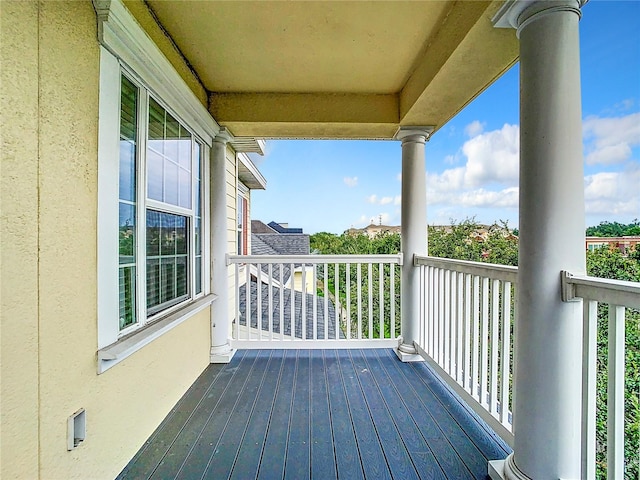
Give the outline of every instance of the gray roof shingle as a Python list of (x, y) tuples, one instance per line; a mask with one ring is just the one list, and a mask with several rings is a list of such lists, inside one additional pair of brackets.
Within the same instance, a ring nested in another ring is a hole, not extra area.
[[(325, 319), (327, 323), (327, 339), (336, 339), (336, 330), (340, 338), (344, 338), (344, 334), (336, 326), (336, 317), (334, 305), (329, 299), (284, 288), (282, 292), (283, 296), (283, 304), (280, 303), (280, 288), (263, 284), (260, 284), (261, 311), (261, 330), (269, 331), (269, 297), (271, 297), (273, 330), (274, 334), (283, 334), (289, 337), (293, 329), (296, 338), (302, 338), (303, 325), (302, 304), (303, 294), (305, 298), (305, 323), (306, 338), (313, 338), (313, 306), (315, 301), (317, 314), (316, 331), (316, 339), (325, 339)], [(256, 281), (252, 279), (250, 283), (250, 326), (258, 329), (258, 289)], [(246, 305), (246, 285), (240, 287), (239, 298), (239, 325), (247, 326)], [(293, 327), (291, 313), (292, 297), (293, 295), (294, 317)], [(327, 302), (328, 318), (324, 316), (325, 302)], [(281, 310), (284, 324), (280, 325), (280, 318)]]

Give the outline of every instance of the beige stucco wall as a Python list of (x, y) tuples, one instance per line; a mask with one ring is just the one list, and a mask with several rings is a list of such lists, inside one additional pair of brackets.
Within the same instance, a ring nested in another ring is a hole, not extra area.
[(3, 2), (0, 6), (0, 41), (1, 87), (0, 94), (1, 176), (0, 193), (1, 197), (0, 278), (1, 291), (0, 420), (0, 478), (16, 478), (14, 466), (19, 465), (23, 478), (38, 478), (38, 304), (37, 300), (38, 280), (38, 132), (38, 48), (38, 10), (36, 4), (19, 2)]
[[(85, 479), (114, 478), (209, 362), (209, 309), (202, 311), (104, 373), (96, 375), (97, 323), (97, 163), (99, 59), (95, 14), (90, 1), (50, 2), (1, 2), (2, 85), (1, 106), (2, 121), (2, 330), (1, 479)], [(66, 450), (66, 418), (81, 407), (87, 410), (87, 439), (71, 453)]]

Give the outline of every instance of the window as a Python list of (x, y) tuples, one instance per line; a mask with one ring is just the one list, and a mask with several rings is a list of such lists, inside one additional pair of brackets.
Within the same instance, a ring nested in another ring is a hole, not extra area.
[(119, 246), (119, 332), (124, 333), (143, 325), (156, 316), (203, 293), (202, 202), (202, 161), (203, 144), (192, 132), (145, 89), (122, 73), (120, 95), (119, 203)]
[[(249, 229), (248, 224), (248, 201), (242, 192), (237, 195), (237, 204), (236, 208), (237, 214), (237, 251), (239, 255), (248, 255), (248, 233)], [(242, 191), (240, 187), (238, 191)]]

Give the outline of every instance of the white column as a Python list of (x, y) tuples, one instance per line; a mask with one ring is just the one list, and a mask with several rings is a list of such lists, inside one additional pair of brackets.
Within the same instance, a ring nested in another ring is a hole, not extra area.
[(403, 255), (403, 260), (401, 282), (401, 330), (402, 342), (395, 351), (401, 361), (423, 361), (422, 357), (418, 354), (414, 344), (418, 339), (420, 327), (420, 297), (419, 270), (413, 263), (414, 255), (427, 255), (426, 187), (425, 144), (433, 130), (433, 127), (402, 127), (395, 137), (402, 141), (401, 236), (401, 248)]
[(236, 352), (229, 344), (230, 333), (228, 268), (226, 263), (227, 245), (226, 162), (226, 151), (227, 143), (231, 138), (226, 129), (222, 129), (213, 141), (211, 152), (210, 185), (210, 218), (211, 278), (211, 292), (217, 295), (217, 299), (212, 303), (211, 312), (211, 346), (210, 359), (211, 363), (228, 363)]
[(514, 452), (504, 463), (504, 477), (516, 479), (576, 479), (581, 477), (580, 453), (581, 449), (581, 302), (563, 303), (561, 297), (561, 269), (582, 274), (585, 270), (584, 234), (585, 228), (578, 23), (580, 16), (580, 2), (576, 0), (513, 2), (498, 13), (498, 26), (516, 27), (520, 41), (520, 188), (518, 317), (515, 329), (514, 420), (515, 443)]

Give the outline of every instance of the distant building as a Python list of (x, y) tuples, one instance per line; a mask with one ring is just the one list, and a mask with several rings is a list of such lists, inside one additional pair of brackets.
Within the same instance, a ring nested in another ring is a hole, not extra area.
[(347, 232), (348, 235), (355, 236), (363, 234), (368, 236), (370, 238), (374, 238), (378, 235), (387, 233), (392, 234), (396, 233), (400, 234), (401, 230), (401, 226), (376, 225), (372, 223), (366, 227), (362, 228), (363, 229), (350, 228)]
[(587, 236), (585, 240), (585, 249), (591, 251), (607, 246), (612, 250), (619, 250), (623, 255), (627, 255), (630, 248), (638, 248), (637, 244), (640, 244), (640, 236), (607, 237), (603, 237)]

